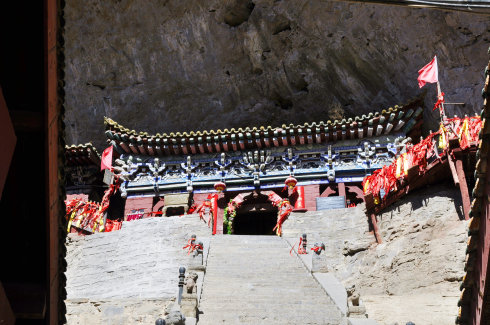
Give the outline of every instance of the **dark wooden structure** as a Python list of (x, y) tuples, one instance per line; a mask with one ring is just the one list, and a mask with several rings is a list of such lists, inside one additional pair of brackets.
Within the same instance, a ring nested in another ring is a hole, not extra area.
[[(0, 237), (0, 244), (3, 248), (0, 252), (0, 315), (2, 324), (58, 324), (64, 322), (64, 293), (63, 244), (65, 236), (62, 216), (64, 215), (63, 168), (63, 143), (62, 110), (63, 96), (60, 88), (62, 79), (60, 62), (62, 62), (60, 43), (62, 29), (60, 25), (62, 14), (59, 1), (45, 0), (27, 4), (19, 2), (4, 3), (0, 4), (0, 39), (3, 47), (0, 53), (0, 83), (5, 101), (1, 100), (2, 111), (6, 105), (17, 141), (10, 166), (7, 159), (0, 159), (1, 180), (3, 190), (0, 202), (0, 218), (4, 231)], [(4, 133), (9, 123), (8, 119), (0, 118), (0, 128)], [(2, 149), (11, 140), (3, 135), (0, 140)]]
[(472, 199), (470, 210), (470, 220), (468, 228), (467, 254), (464, 269), (466, 273), (460, 286), (461, 292), (458, 304), (459, 308), (458, 316), (456, 320), (457, 324), (479, 325), (490, 324), (490, 270), (489, 266), (490, 250), (490, 155), (490, 124), (488, 120), (490, 116), (490, 61), (485, 71), (485, 83), (482, 93), (484, 99), (483, 108), (481, 115), (483, 123), (479, 138), (476, 156), (477, 160), (474, 173), (475, 184), (471, 193)]

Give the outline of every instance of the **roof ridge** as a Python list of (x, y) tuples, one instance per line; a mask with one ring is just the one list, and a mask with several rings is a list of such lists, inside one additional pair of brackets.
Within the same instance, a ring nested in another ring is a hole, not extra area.
[(129, 129), (110, 118), (105, 116), (104, 119), (104, 124), (107, 130), (114, 130), (125, 133), (129, 135), (151, 137), (159, 136), (164, 138), (185, 137), (200, 137), (207, 136), (226, 135), (238, 133), (249, 133), (275, 131), (304, 128), (311, 128), (323, 125), (335, 125), (352, 124), (353, 122), (364, 121), (364, 120), (374, 118), (380, 115), (391, 114), (420, 102), (425, 96), (425, 91), (421, 95), (400, 106), (396, 105), (380, 111), (376, 111), (348, 118), (344, 118), (335, 120), (306, 122), (302, 124), (295, 125), (291, 123), (288, 125), (284, 124), (274, 127), (269, 125), (265, 126), (256, 126), (250, 127), (250, 126), (234, 128), (204, 130), (190, 131), (175, 131), (167, 133), (162, 133), (150, 134), (146, 131), (142, 131), (138, 132), (133, 129)]

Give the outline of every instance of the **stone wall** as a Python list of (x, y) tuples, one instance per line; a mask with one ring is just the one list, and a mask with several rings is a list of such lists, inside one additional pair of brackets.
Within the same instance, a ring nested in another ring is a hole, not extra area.
[[(447, 106), (449, 116), (480, 111), (483, 70), (487, 61), (488, 35), (488, 17), (460, 12), (317, 0), (189, 0), (150, 0), (146, 1), (122, 0), (67, 0), (64, 10), (65, 28), (64, 37), (66, 110), (65, 117), (67, 144), (92, 141), (99, 150), (106, 146), (102, 118), (107, 116), (130, 128), (153, 133), (266, 125), (279, 126), (283, 124), (325, 120), (365, 113), (406, 102), (421, 92), (417, 84), (417, 71), (437, 53), (441, 85), (449, 102), (465, 102), (466, 106)], [(427, 107), (435, 102), (435, 85), (428, 85)], [(437, 113), (427, 109), (425, 119), (437, 120)]]
[(128, 197), (125, 201), (124, 216), (124, 220), (126, 220), (128, 215), (133, 214), (133, 213), (138, 214), (140, 210), (144, 210), (141, 212), (147, 215), (145, 216), (149, 216), (149, 213), (152, 212), (152, 209), (154, 198), (150, 196), (146, 197)]
[(206, 257), (211, 230), (195, 215), (186, 215), (182, 217), (147, 218), (123, 223), (122, 230), (106, 233), (100, 233), (84, 237), (69, 235), (67, 241), (67, 282), (66, 286), (67, 296), (66, 304), (68, 324), (153, 324), (155, 320), (163, 315), (165, 307), (177, 296), (178, 286), (178, 270), (180, 266), (187, 266), (190, 259), (183, 248), (192, 234), (196, 234), (199, 242), (203, 240)]

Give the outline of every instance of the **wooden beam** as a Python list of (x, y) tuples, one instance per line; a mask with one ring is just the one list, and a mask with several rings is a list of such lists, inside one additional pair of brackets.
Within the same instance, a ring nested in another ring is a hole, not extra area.
[(455, 164), (456, 170), (459, 181), (459, 187), (461, 194), (463, 205), (465, 220), (469, 220), (469, 213), (471, 209), (471, 202), (470, 198), (467, 184), (462, 161), (461, 159), (456, 159)]
[(449, 165), (453, 179), (455, 185), (459, 187), (459, 180), (455, 165), (454, 160), (449, 153), (448, 158)]

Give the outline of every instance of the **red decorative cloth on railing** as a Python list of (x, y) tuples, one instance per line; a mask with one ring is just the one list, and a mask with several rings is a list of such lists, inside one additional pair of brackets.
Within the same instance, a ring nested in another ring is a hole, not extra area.
[(310, 249), (315, 252), (316, 253), (317, 253), (322, 250), (323, 250), (323, 247), (319, 246), (315, 246)]
[(120, 230), (122, 227), (122, 221), (118, 220), (112, 220), (108, 219), (107, 218), (104, 232), (110, 232)]
[[(302, 237), (300, 237), (299, 240), (297, 251), (298, 254), (307, 254), (307, 251), (303, 247), (302, 245), (303, 241)], [(292, 250), (293, 252), (295, 245), (296, 247), (296, 243), (291, 247), (290, 254), (292, 257)]]
[[(445, 150), (438, 156), (441, 157), (446, 154), (446, 150), (449, 148), (448, 142), (450, 138), (459, 138), (459, 144), (461, 149), (466, 149), (478, 140), (479, 133), (481, 129), (482, 122), (480, 117), (474, 116), (475, 117), (456, 118), (446, 119), (441, 125), (439, 131), (430, 134), (424, 139), (411, 147), (407, 147), (407, 152), (401, 155), (390, 165), (377, 170), (370, 175), (365, 177), (362, 183), (364, 195), (373, 194), (376, 205), (391, 191), (396, 191), (399, 182), (408, 174), (408, 169), (414, 166), (418, 166), (420, 173), (424, 173), (427, 166), (427, 160), (436, 154), (434, 147), (435, 142), (434, 137), (440, 134), (439, 143), (439, 147)], [(381, 198), (381, 189), (386, 194)]]
[[(392, 191), (396, 191), (398, 187), (398, 182), (407, 176), (409, 169), (414, 166), (419, 166), (419, 171), (423, 172), (427, 164), (427, 159), (431, 157), (434, 154), (433, 137), (440, 132), (432, 133), (419, 143), (413, 146), (408, 148), (407, 152), (399, 156), (392, 164), (384, 166), (380, 169), (374, 171), (373, 174), (365, 177), (362, 183), (364, 195), (372, 193), (376, 204)], [(381, 190), (385, 191), (383, 197), (381, 197)]]
[(126, 220), (126, 221), (130, 221), (142, 219), (144, 215), (144, 213), (138, 213), (134, 214), (128, 214)]
[(189, 208), (187, 212), (187, 214), (193, 214), (196, 210), (197, 212), (197, 208), (198, 208), (195, 204), (190, 207)]
[(465, 118), (459, 118), (457, 117), (446, 120), (446, 124), (451, 132), (450, 131), (452, 137), (457, 137), (459, 140), (461, 149), (466, 149), (474, 142), (478, 141), (478, 135), (481, 129), (482, 122), (480, 116), (474, 116), (470, 117), (466, 116)]
[(187, 255), (189, 255), (193, 252), (198, 249), (203, 249), (202, 245), (196, 244), (195, 242), (195, 238), (191, 238), (190, 240), (189, 238), (187, 245), (182, 248), (188, 250)]
[(117, 190), (120, 184), (119, 178), (115, 174), (114, 179), (114, 184), (111, 184), (105, 192), (101, 202), (99, 203), (77, 199), (69, 200), (65, 201), (66, 207), (66, 217), (68, 221), (67, 231), (69, 232), (72, 226), (92, 232), (103, 232), (105, 227), (104, 222), (104, 214), (109, 206), (110, 198)]
[(201, 204), (198, 206), (197, 210), (196, 210), (199, 215), (200, 219), (206, 222), (205, 215), (208, 215), (208, 219), (207, 222), (209, 227), (210, 225), (213, 213), (212, 208), (211, 195), (209, 195), (207, 199)]

